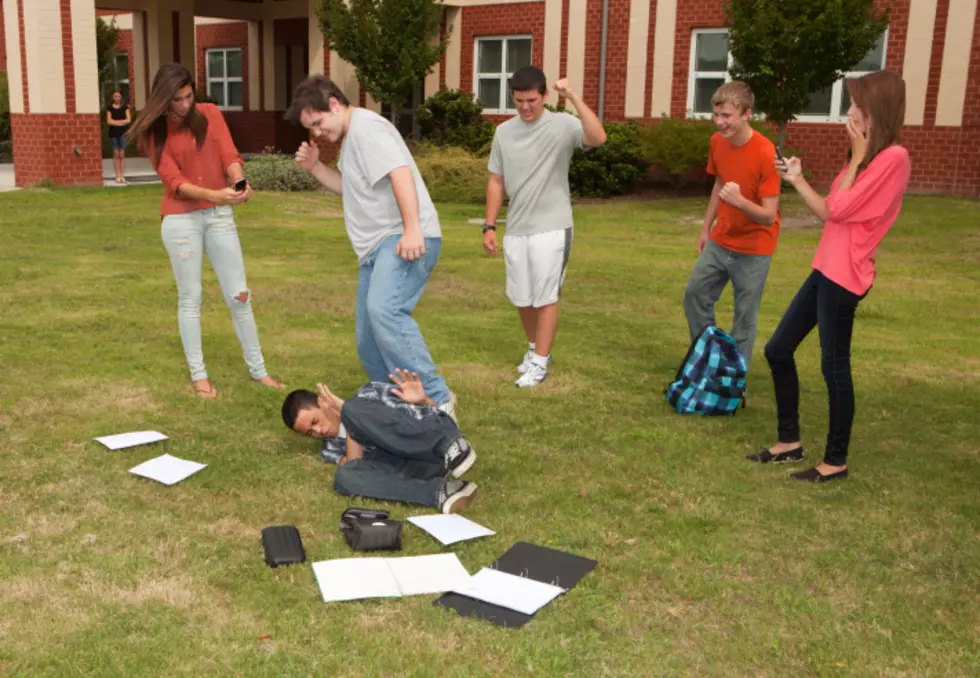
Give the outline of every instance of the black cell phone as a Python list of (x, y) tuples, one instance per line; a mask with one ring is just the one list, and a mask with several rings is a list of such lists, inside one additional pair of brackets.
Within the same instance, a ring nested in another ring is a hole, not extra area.
[(234, 182), (233, 187), (236, 192), (241, 192), (245, 190), (247, 186), (247, 180), (244, 178), (240, 178)]

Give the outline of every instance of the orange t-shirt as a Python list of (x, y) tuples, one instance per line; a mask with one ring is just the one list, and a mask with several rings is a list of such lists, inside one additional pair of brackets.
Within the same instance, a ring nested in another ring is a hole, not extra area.
[[(775, 146), (757, 130), (743, 146), (736, 146), (717, 133), (711, 137), (707, 172), (718, 177), (723, 184), (734, 182), (739, 184), (741, 195), (760, 206), (763, 198), (780, 196), (780, 179), (775, 168)], [(717, 222), (710, 234), (711, 239), (726, 249), (743, 254), (762, 255), (772, 255), (775, 251), (779, 232), (780, 216), (778, 212), (774, 223), (769, 226), (756, 223), (740, 210), (719, 200)]]
[[(205, 188), (218, 190), (227, 187), (229, 183), (226, 171), (231, 164), (243, 162), (235, 146), (226, 123), (218, 107), (213, 104), (197, 103), (197, 111), (207, 119), (208, 126), (203, 145), (198, 150), (195, 138), (188, 128), (176, 126), (168, 118), (168, 135), (155, 169), (164, 186), (165, 190), (161, 206), (161, 216), (186, 213), (213, 207), (213, 203), (182, 198), (177, 191), (181, 184), (190, 183)], [(149, 158), (154, 158), (153, 143), (147, 143)]]

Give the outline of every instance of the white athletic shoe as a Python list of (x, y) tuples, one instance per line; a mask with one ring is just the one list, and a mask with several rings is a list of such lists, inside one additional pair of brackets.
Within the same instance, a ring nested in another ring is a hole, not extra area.
[(515, 383), (519, 388), (527, 388), (535, 386), (539, 384), (547, 378), (548, 369), (532, 362), (529, 366), (527, 370)]
[[(536, 353), (532, 350), (529, 350), (525, 355), (523, 359), (521, 364), (517, 368), (517, 372), (520, 374), (525, 374), (532, 363), (532, 359)], [(548, 359), (548, 363), (552, 362), (552, 358), (549, 354)]]

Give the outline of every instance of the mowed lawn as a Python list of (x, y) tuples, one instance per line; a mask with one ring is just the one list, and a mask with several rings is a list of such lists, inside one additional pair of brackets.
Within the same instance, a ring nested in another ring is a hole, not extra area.
[[(213, 402), (193, 398), (177, 331), (175, 283), (159, 235), (159, 186), (123, 190), (33, 190), (0, 195), (0, 675), (185, 676), (974, 676), (980, 674), (980, 442), (980, 236), (976, 201), (912, 196), (879, 253), (879, 280), (858, 312), (853, 351), (858, 408), (848, 481), (821, 487), (789, 480), (791, 467), (759, 467), (742, 458), (775, 440), (775, 407), (763, 347), (807, 271), (820, 231), (810, 226), (784, 229), (761, 310), (749, 408), (731, 419), (682, 417), (668, 410), (662, 395), (688, 345), (682, 297), (706, 200), (627, 201), (576, 206), (576, 232), (551, 377), (530, 393), (513, 387), (514, 368), (526, 348), (516, 315), (504, 296), (503, 259), (483, 256), (478, 228), (465, 222), (482, 214), (481, 206), (439, 206), (445, 238), (441, 261), (416, 314), (436, 361), (460, 399), (459, 422), (480, 454), (471, 476), (481, 487), (469, 516), (498, 534), (453, 548), (472, 574), (522, 539), (597, 559), (599, 567), (519, 632), (460, 617), (432, 605), (433, 596), (324, 605), (308, 564), (272, 570), (263, 563), (259, 530), (268, 525), (295, 524), (311, 561), (352, 556), (338, 530), (338, 516), (348, 505), (383, 506), (399, 519), (428, 509), (340, 497), (332, 491), (333, 468), (319, 460), (311, 441), (285, 431), (279, 413), (282, 395), (250, 383), (215, 277), (207, 268), (202, 318), (206, 361), (221, 398)], [(293, 387), (310, 387), (320, 379), (345, 396), (364, 381), (354, 348), (355, 263), (334, 198), (312, 194), (259, 194), (237, 214), (262, 345), (271, 373)], [(799, 349), (804, 437), (810, 463), (819, 460), (826, 429), (826, 398), (815, 335)], [(164, 451), (209, 467), (173, 488), (136, 478), (127, 469)], [(171, 437), (167, 445), (111, 452), (91, 440), (97, 435), (156, 428)], [(403, 555), (440, 553), (440, 544), (406, 523)], [(719, 306), (723, 326), (730, 324), (730, 291)], [(789, 199), (785, 213), (801, 214), (801, 204)]]

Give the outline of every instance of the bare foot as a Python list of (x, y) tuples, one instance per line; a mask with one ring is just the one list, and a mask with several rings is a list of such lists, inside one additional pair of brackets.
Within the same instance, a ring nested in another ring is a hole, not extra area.
[(201, 398), (210, 399), (217, 399), (218, 393), (209, 380), (210, 379), (200, 379), (202, 380), (197, 380), (192, 383), (194, 394)]
[(270, 376), (268, 375), (260, 379), (253, 379), (255, 382), (274, 389), (283, 389), (285, 386)]
[(797, 441), (795, 442), (787, 443), (777, 442), (768, 448), (770, 453), (775, 454), (781, 454), (801, 447), (801, 443)]

